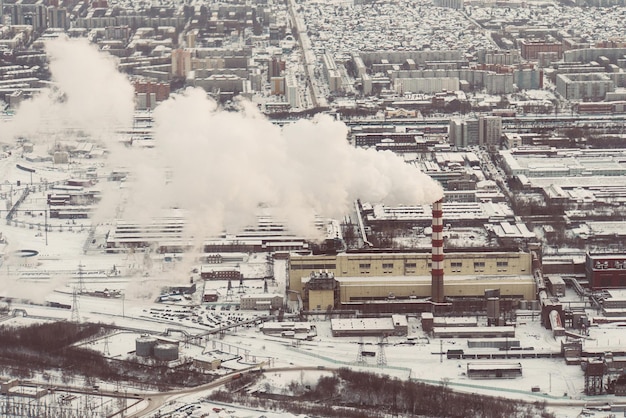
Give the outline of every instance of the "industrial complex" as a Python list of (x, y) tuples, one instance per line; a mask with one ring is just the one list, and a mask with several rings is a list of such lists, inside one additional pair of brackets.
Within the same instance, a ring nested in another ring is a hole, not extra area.
[[(341, 369), (372, 372), (459, 393), (472, 393), (518, 401), (561, 417), (618, 415), (626, 410), (626, 353), (622, 343), (626, 312), (626, 46), (624, 1), (601, 0), (501, 2), (445, 0), (349, 1), (143, 2), (0, 0), (0, 334), (0, 415), (14, 417), (269, 416), (280, 402), (317, 390), (305, 376), (338, 376)], [(242, 413), (235, 404), (208, 398), (223, 390), (255, 398)], [(299, 383), (278, 382), (289, 372), (300, 373)], [(50, 340), (31, 344), (29, 332)], [(388, 410), (398, 416), (418, 413), (414, 410)]]

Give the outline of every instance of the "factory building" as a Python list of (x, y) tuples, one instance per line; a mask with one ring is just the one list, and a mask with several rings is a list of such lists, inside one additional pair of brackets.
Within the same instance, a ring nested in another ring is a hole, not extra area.
[(263, 334), (268, 335), (287, 335), (304, 334), (304, 335), (316, 333), (316, 327), (308, 322), (265, 322), (260, 325), (260, 330)]
[[(184, 232), (187, 222), (182, 214), (175, 213), (169, 216), (154, 218), (147, 222), (141, 222), (118, 220), (108, 233), (106, 241), (107, 252), (113, 252), (124, 251), (129, 248), (136, 249), (152, 248), (158, 253), (180, 253), (192, 248), (192, 243), (184, 237)], [(290, 235), (282, 230), (282, 226), (276, 226), (274, 231), (267, 231), (267, 225), (259, 224), (258, 230), (251, 230), (238, 235), (205, 240), (202, 244), (202, 250), (206, 253), (236, 253), (294, 251), (310, 251), (308, 243), (305, 239)]]
[(626, 255), (622, 254), (596, 254), (586, 253), (585, 267), (587, 279), (592, 289), (611, 288), (626, 288)]
[(408, 324), (406, 316), (400, 315), (392, 315), (391, 317), (383, 318), (358, 318), (336, 319), (331, 319), (331, 329), (333, 337), (354, 336), (367, 336), (394, 335), (398, 336), (407, 335), (408, 331)]
[(201, 370), (210, 371), (219, 369), (221, 366), (221, 360), (212, 356), (208, 355), (201, 355), (194, 358), (193, 361), (193, 366)]
[(442, 327), (433, 329), (432, 333), (435, 338), (498, 338), (515, 338), (515, 327), (511, 326), (489, 326), (487, 327)]
[[(392, 304), (398, 306), (405, 304), (405, 310), (418, 310), (416, 304), (421, 300), (429, 298), (433, 295), (431, 271), (433, 267), (431, 253), (343, 253), (335, 255), (311, 255), (307, 256), (291, 255), (289, 262), (289, 291), (303, 298), (304, 309), (319, 309), (326, 310), (330, 300), (336, 300), (334, 285), (326, 290), (305, 291), (305, 284), (309, 282), (312, 273), (322, 271), (332, 274), (339, 291), (339, 302), (333, 308), (349, 308), (366, 304), (373, 308), (378, 305), (377, 309), (391, 309)], [(530, 254), (522, 252), (479, 252), (457, 252), (447, 253), (443, 265), (443, 293), (445, 301), (468, 298), (484, 301), (485, 290), (500, 289), (501, 298), (512, 300), (534, 300), (536, 295), (535, 283), (532, 276)], [(315, 294), (314, 306), (311, 303), (311, 294)]]
[(241, 309), (246, 310), (273, 310), (282, 308), (283, 304), (283, 296), (276, 294), (247, 294), (240, 297)]
[[(486, 223), (490, 223), (514, 220), (515, 216), (512, 210), (506, 203), (496, 202), (445, 202), (443, 206), (446, 217), (446, 224), (455, 227), (482, 227)], [(372, 228), (391, 223), (395, 225), (403, 225), (407, 227), (419, 226), (424, 227), (430, 226), (432, 215), (432, 211), (429, 205), (402, 206), (392, 207), (379, 204), (363, 210), (364, 218)], [(444, 179), (435, 172), (427, 173), (442, 183)]]
[(532, 183), (532, 187), (541, 187), (548, 183), (540, 181), (539, 177), (550, 177), (550, 182), (560, 186), (564, 182), (553, 179), (561, 179), (569, 177), (576, 177), (576, 187), (583, 187), (589, 184), (599, 186), (612, 184), (605, 179), (597, 178), (601, 176), (610, 176), (621, 177), (626, 175), (626, 168), (620, 163), (626, 155), (623, 150), (594, 150), (548, 149), (543, 148), (535, 150), (520, 149), (499, 151), (503, 168), (509, 176), (519, 176), (523, 175), (529, 178)]
[(326, 309), (329, 307), (333, 308), (339, 305), (339, 286), (332, 273), (322, 272), (312, 272), (308, 278), (307, 277), (303, 278), (304, 288), (303, 299), (307, 301), (310, 309)]

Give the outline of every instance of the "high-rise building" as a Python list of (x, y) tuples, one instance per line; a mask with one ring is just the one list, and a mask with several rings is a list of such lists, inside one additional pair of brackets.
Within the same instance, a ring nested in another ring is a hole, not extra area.
[(47, 17), (48, 27), (53, 28), (57, 28), (68, 29), (69, 27), (67, 17), (67, 9), (63, 7), (59, 8), (60, 7), (50, 6), (47, 9)]
[(465, 147), (479, 144), (479, 122), (477, 119), (457, 120), (450, 120), (449, 129), (449, 144), (461, 148), (465, 148)]
[(285, 93), (285, 77), (272, 77), (271, 82), (270, 80), (271, 86), (271, 94), (274, 95), (284, 95)]
[(268, 60), (268, 81), (271, 81), (275, 77), (280, 77), (282, 73), (285, 69), (285, 61), (279, 57), (273, 56), (269, 62)]
[(47, 18), (46, 7), (43, 0), (39, 0), (35, 2), (24, 2), (23, 0), (19, 0), (11, 7), (11, 25), (29, 25), (33, 27), (33, 31), (38, 32), (43, 32), (47, 27)]
[(186, 78), (187, 74), (188, 74), (192, 67), (191, 62), (191, 51), (182, 49), (176, 49), (172, 51), (172, 76), (177, 77)]
[(298, 108), (300, 105), (299, 98), (298, 85), (297, 80), (294, 74), (288, 74), (285, 79), (285, 92), (286, 98), (292, 108)]
[(479, 145), (486, 147), (499, 147), (502, 134), (502, 120), (500, 116), (481, 116), (479, 119), (478, 129), (479, 127)]

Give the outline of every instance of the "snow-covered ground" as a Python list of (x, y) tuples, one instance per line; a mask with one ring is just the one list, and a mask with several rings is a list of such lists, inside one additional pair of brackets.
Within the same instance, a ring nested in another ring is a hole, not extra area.
[[(222, 337), (207, 332), (216, 327), (207, 325), (208, 319), (219, 324), (254, 318), (264, 314), (256, 311), (226, 310), (225, 306), (236, 302), (242, 294), (263, 293), (264, 280), (246, 280), (241, 287), (234, 281), (231, 301), (226, 301), (227, 281), (221, 280), (202, 282), (193, 270), (194, 259), (179, 261), (136, 253), (108, 254), (97, 248), (110, 227), (106, 223), (80, 225), (64, 223), (46, 232), (22, 222), (0, 223), (1, 244), (4, 254), (0, 268), (0, 297), (11, 298), (10, 309), (26, 312), (27, 317), (5, 318), (2, 324), (18, 326), (48, 320), (70, 320), (74, 314), (82, 321), (109, 323), (135, 330), (118, 333), (88, 344), (109, 357), (126, 358), (135, 348), (135, 340), (143, 333), (164, 334), (168, 328), (182, 330), (194, 336), (203, 335), (197, 345), (181, 346), (181, 356), (222, 353), (224, 371), (239, 370), (265, 361), (266, 368), (285, 368), (322, 367), (328, 369), (347, 367), (438, 384), (445, 384), (455, 390), (549, 403), (559, 417), (576, 416), (586, 402), (620, 402), (615, 396), (584, 397), (584, 374), (579, 366), (566, 366), (562, 358), (505, 360), (522, 364), (523, 376), (516, 379), (471, 380), (466, 375), (467, 363), (480, 360), (448, 360), (444, 354), (448, 349), (468, 349), (466, 340), (434, 339), (423, 333), (418, 317), (409, 317), (409, 337), (390, 337), (381, 344), (378, 338), (366, 337), (361, 339), (332, 337), (329, 320), (313, 320), (318, 334), (311, 342), (261, 334), (257, 325), (243, 326), (227, 330)], [(533, 347), (536, 352), (559, 352), (561, 341), (543, 328), (537, 316), (517, 319), (516, 336), (522, 347)], [(622, 347), (623, 329), (615, 325), (592, 326), (586, 346), (607, 349)], [(192, 413), (199, 417), (204, 411), (221, 416), (253, 417), (286, 415), (210, 403), (198, 404)], [(198, 285), (198, 292), (191, 298), (165, 304), (154, 302), (163, 287), (176, 284), (188, 284), (191, 277)], [(260, 384), (279, 389), (294, 379), (315, 380), (321, 371), (266, 372)], [(18, 198), (13, 175), (25, 176), (14, 169), (18, 157), (0, 160), (0, 174), (4, 173), (11, 185), (3, 184), (0, 193), (5, 201)], [(286, 281), (286, 260), (276, 260), (273, 267), (275, 281), (268, 282), (268, 293), (284, 294)], [(270, 270), (266, 263), (267, 253), (248, 256), (243, 270), (263, 273)], [(165, 405), (161, 412), (171, 411), (199, 401), (207, 392), (200, 392), (192, 395), (178, 396), (173, 403)], [(94, 297), (79, 293), (82, 285), (86, 291), (120, 289), (124, 296), (117, 298)], [(200, 304), (200, 298), (204, 287), (219, 290), (220, 300), (214, 304)], [(11, 255), (20, 250), (37, 250), (37, 258), (27, 259)], [(376, 355), (358, 363), (360, 345)], [(73, 306), (75, 310), (46, 306), (47, 301)], [(540, 388), (539, 392), (530, 391), (535, 386)], [(31, 179), (21, 178), (23, 184)]]
[[(546, 401), (551, 405), (561, 403), (560, 407), (550, 406), (561, 416), (573, 416), (579, 412), (585, 402), (604, 401), (614, 403), (620, 401), (613, 396), (584, 397), (584, 375), (580, 366), (566, 366), (562, 358), (505, 360), (522, 363), (523, 376), (517, 379), (471, 380), (466, 375), (467, 363), (474, 360), (449, 360), (439, 353), (452, 349), (469, 351), (466, 340), (434, 339), (423, 333), (419, 318), (409, 317), (409, 337), (389, 337), (381, 346), (379, 339), (368, 336), (361, 339), (332, 337), (329, 320), (313, 320), (318, 334), (312, 342), (263, 335), (256, 326), (228, 330), (221, 339), (217, 335), (205, 336), (201, 346), (181, 350), (181, 355), (192, 356), (217, 350), (241, 356), (241, 360), (223, 364), (234, 370), (267, 360), (272, 367), (301, 367), (320, 366), (328, 369), (348, 367), (439, 384), (445, 384), (456, 390), (527, 400)], [(188, 272), (177, 272), (175, 268), (153, 265), (149, 268), (124, 254), (83, 254), (83, 245), (88, 232), (48, 232), (48, 245), (30, 229), (0, 224), (0, 230), (8, 243), (29, 243), (18, 247), (40, 251), (37, 266), (23, 266), (9, 256), (0, 269), (2, 296), (15, 298), (11, 305), (12, 309), (24, 309), (32, 322), (45, 319), (71, 320), (73, 310), (22, 303), (16, 299), (25, 298), (37, 302), (52, 301), (72, 305), (78, 264), (86, 271), (110, 270), (114, 267), (121, 273), (111, 276), (109, 283), (102, 283), (100, 278), (92, 280), (87, 275), (82, 279), (87, 288), (118, 288), (124, 291), (123, 298), (102, 298), (77, 295), (80, 320), (115, 324), (119, 326), (160, 334), (169, 328), (183, 329), (193, 335), (204, 334), (209, 328), (192, 320), (195, 315), (167, 318), (153, 314), (155, 310), (169, 309), (174, 312), (198, 312), (202, 315), (220, 316), (225, 321), (234, 317), (251, 318), (261, 313), (254, 311), (226, 311), (220, 304), (191, 308), (199, 303), (199, 293), (194, 296), (194, 300), (165, 304), (153, 302), (162, 285), (183, 282), (178, 276), (187, 278)], [(522, 347), (533, 347), (536, 351), (559, 352), (561, 340), (543, 328), (536, 316), (519, 319), (516, 325), (516, 338)], [(591, 328), (587, 347), (620, 347), (624, 328), (613, 325), (601, 325)], [(109, 356), (116, 357), (134, 350), (134, 341), (140, 334), (119, 333), (108, 338), (106, 343)], [(283, 293), (286, 279), (284, 261), (278, 261), (274, 267), (276, 281), (268, 290), (272, 293)], [(26, 270), (48, 271), (50, 279), (40, 281), (20, 279), (19, 272)], [(263, 281), (245, 281), (244, 292), (260, 293)], [(376, 353), (374, 357), (365, 357), (365, 363), (357, 363), (360, 342), (368, 350)], [(269, 385), (288, 384), (287, 374), (281, 374), (280, 379), (270, 372), (266, 378), (277, 380)], [(240, 409), (236, 416), (272, 416), (267, 413)], [(226, 281), (207, 281), (206, 286), (217, 288), (225, 295)], [(93, 342), (90, 347), (104, 352), (104, 340)], [(6, 325), (24, 323), (25, 319), (6, 319)], [(179, 398), (175, 406), (197, 401)], [(239, 296), (238, 283), (233, 283), (235, 299)], [(540, 386), (540, 392), (531, 392), (534, 386)], [(216, 404), (207, 408), (225, 408)], [(379, 361), (383, 352), (386, 362)], [(568, 407), (569, 402), (577, 405)]]

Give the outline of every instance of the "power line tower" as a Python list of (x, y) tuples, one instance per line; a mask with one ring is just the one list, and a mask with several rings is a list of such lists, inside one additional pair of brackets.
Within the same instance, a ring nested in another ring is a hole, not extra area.
[(79, 307), (78, 296), (78, 292), (76, 287), (74, 287), (72, 295), (71, 317), (71, 322), (78, 323), (80, 322)]
[(78, 274), (77, 291), (79, 294), (83, 294), (86, 290), (84, 282), (84, 265), (80, 264), (79, 263), (77, 274)]
[(104, 343), (103, 354), (106, 356), (110, 356), (109, 342), (109, 338), (107, 334), (104, 339)]
[(243, 276), (241, 276), (239, 282), (238, 293), (245, 293), (245, 291), (243, 283)]
[(264, 293), (268, 293), (268, 283), (266, 277), (264, 280)]
[(364, 345), (363, 338), (361, 337), (358, 343), (358, 350), (356, 363), (361, 364), (365, 363), (365, 360), (363, 354), (363, 349)]
[(377, 364), (380, 368), (388, 364), (387, 363), (384, 347), (387, 343), (387, 337), (384, 333), (380, 338), (379, 345), (379, 351), (378, 355)]
[(233, 293), (232, 287), (232, 283), (231, 279), (228, 279), (227, 287), (226, 298), (225, 298), (228, 302), (232, 301)]

